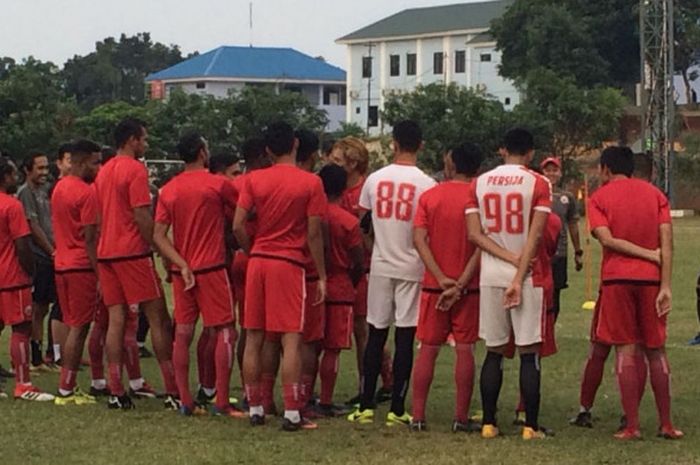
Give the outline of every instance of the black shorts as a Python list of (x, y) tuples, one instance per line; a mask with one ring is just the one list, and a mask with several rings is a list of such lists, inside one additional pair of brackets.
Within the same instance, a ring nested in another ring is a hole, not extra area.
[(57, 301), (56, 296), (55, 276), (53, 263), (43, 258), (37, 257), (35, 255), (35, 273), (33, 281), (34, 290), (33, 291), (33, 301), (38, 304), (48, 305)]
[(558, 290), (568, 288), (568, 266), (566, 257), (554, 257), (551, 262), (552, 272), (553, 278), (554, 288)]

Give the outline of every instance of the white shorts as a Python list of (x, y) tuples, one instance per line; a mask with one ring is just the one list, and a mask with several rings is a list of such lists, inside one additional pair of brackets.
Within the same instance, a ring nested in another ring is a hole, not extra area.
[(532, 284), (524, 283), (522, 289), (521, 306), (509, 310), (505, 309), (503, 303), (505, 288), (482, 286), (480, 290), (480, 310), (479, 335), (485, 342), (487, 347), (497, 347), (505, 345), (510, 341), (511, 333), (515, 334), (515, 346), (527, 346), (543, 342), (546, 314), (542, 288), (534, 288)]
[(397, 327), (417, 327), (421, 287), (419, 282), (383, 277), (369, 274), (368, 295), (367, 322), (377, 328), (382, 329), (388, 328), (393, 324)]

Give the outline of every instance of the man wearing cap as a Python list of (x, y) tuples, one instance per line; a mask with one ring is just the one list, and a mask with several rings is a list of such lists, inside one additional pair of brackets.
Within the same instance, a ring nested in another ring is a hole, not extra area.
[(568, 288), (567, 256), (568, 252), (567, 229), (571, 237), (575, 252), (576, 271), (580, 271), (583, 266), (583, 252), (581, 248), (580, 238), (578, 225), (579, 217), (574, 196), (570, 193), (562, 189), (560, 184), (562, 176), (562, 170), (561, 159), (554, 157), (548, 157), (540, 165), (543, 174), (551, 183), (553, 196), (552, 211), (560, 217), (562, 224), (567, 226), (561, 228), (557, 251), (552, 260), (552, 270), (554, 282), (554, 298), (552, 311), (557, 319), (560, 309), (560, 298), (561, 290)]

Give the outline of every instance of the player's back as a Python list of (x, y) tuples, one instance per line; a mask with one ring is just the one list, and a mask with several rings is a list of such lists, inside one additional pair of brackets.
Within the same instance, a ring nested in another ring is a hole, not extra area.
[(413, 244), (413, 222), (419, 199), (423, 192), (435, 185), (435, 181), (414, 165), (410, 165), (394, 163), (377, 171), (369, 176), (363, 187), (360, 200), (360, 207), (372, 211), (372, 223), (374, 235), (374, 246), (372, 254), (371, 274), (384, 277), (414, 281), (421, 281), (423, 277), (423, 264)]
[[(181, 172), (163, 187), (159, 199), (167, 213), (172, 226), (174, 246), (194, 271), (223, 265), (225, 261), (225, 218), (230, 218), (235, 195), (233, 189), (227, 180), (203, 170)], [(159, 210), (157, 221), (160, 219), (161, 211)]]
[[(611, 181), (596, 191), (590, 198), (589, 219), (592, 230), (599, 226), (607, 226), (615, 239), (623, 239), (650, 250), (654, 250), (660, 247), (659, 224), (671, 222), (668, 200), (662, 192), (650, 183), (639, 179), (624, 178)], [(615, 253), (604, 248), (603, 267), (603, 279), (659, 279), (659, 266), (647, 261)]]
[(133, 209), (139, 207), (149, 207), (151, 203), (147, 170), (143, 164), (131, 157), (123, 155), (117, 155), (106, 164), (100, 171), (95, 182), (100, 215), (100, 238), (98, 246), (98, 257), (102, 259), (117, 259), (144, 256), (150, 253), (149, 245), (141, 236), (133, 214)]
[(56, 245), (55, 258), (55, 270), (84, 269), (92, 269), (87, 252), (84, 231), (85, 221), (89, 216), (93, 221), (97, 214), (96, 210), (95, 193), (92, 187), (76, 176), (66, 176), (59, 180), (55, 186), (51, 197), (53, 227)]
[(24, 210), (20, 202), (15, 198), (0, 191), (0, 289), (7, 289), (19, 286), (27, 285), (31, 283), (31, 279), (21, 268), (17, 257), (16, 248), (14, 241), (20, 237), (29, 235), (30, 231), (25, 217)]
[(308, 216), (321, 216), (326, 207), (321, 182), (319, 178), (294, 166), (285, 164), (276, 164), (271, 167), (255, 171), (249, 174), (244, 191), (250, 195), (250, 199), (240, 199), (245, 203), (250, 201), (255, 212), (257, 228), (255, 241), (250, 255), (270, 255), (290, 259), (300, 264), (304, 263), (307, 238)]
[[(448, 276), (455, 279), (460, 276), (469, 259), (477, 248), (467, 240), (468, 235), (465, 217), (469, 194), (471, 188), (471, 182), (448, 181), (437, 185), (424, 193), (419, 201), (419, 207), (415, 225), (426, 229), (431, 252), (441, 270)], [(440, 288), (434, 276), (426, 269), (424, 286), (431, 288)], [(471, 288), (478, 287), (478, 272), (467, 286)]]
[[(551, 212), (551, 190), (548, 180), (521, 165), (507, 164), (498, 167), (482, 175), (476, 180), (467, 213), (478, 212), (485, 232), (496, 244), (518, 256), (523, 252), (529, 234), (531, 221), (535, 211), (541, 211), (547, 213)], [(484, 252), (481, 257), (481, 286), (508, 287), (517, 271), (513, 265)]]

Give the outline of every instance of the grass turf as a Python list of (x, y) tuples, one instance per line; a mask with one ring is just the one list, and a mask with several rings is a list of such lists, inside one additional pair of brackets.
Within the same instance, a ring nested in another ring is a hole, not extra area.
[[(137, 401), (137, 410), (129, 412), (108, 411), (103, 401), (96, 406), (66, 407), (8, 400), (0, 401), (0, 456), (4, 464), (105, 464), (254, 463), (275, 464), (298, 463), (459, 464), (540, 463), (617, 464), (700, 463), (700, 422), (697, 418), (697, 395), (700, 379), (697, 364), (700, 348), (687, 347), (686, 342), (698, 329), (695, 310), (695, 283), (700, 253), (700, 219), (686, 219), (675, 222), (676, 264), (674, 274), (674, 308), (669, 321), (669, 355), (673, 373), (673, 410), (676, 424), (687, 433), (685, 440), (674, 442), (655, 438), (656, 417), (651, 390), (647, 390), (642, 406), (643, 441), (620, 444), (611, 438), (617, 424), (620, 408), (611, 362), (607, 366), (594, 411), (596, 426), (591, 431), (568, 426), (567, 419), (577, 412), (579, 380), (586, 353), (591, 312), (580, 310), (584, 297), (584, 278), (582, 273), (570, 272), (570, 289), (564, 293), (562, 314), (557, 329), (560, 354), (543, 361), (543, 396), (541, 422), (556, 431), (556, 437), (536, 443), (524, 443), (510, 422), (516, 402), (517, 362), (507, 363), (500, 405), (500, 421), (506, 437), (484, 442), (476, 435), (453, 434), (449, 432), (453, 407), (452, 355), (448, 346), (444, 348), (439, 360), (428, 404), (429, 433), (412, 434), (403, 428), (386, 428), (381, 420), (370, 426), (355, 426), (341, 419), (319, 421), (320, 430), (293, 434), (281, 433), (277, 419), (271, 419), (266, 427), (251, 429), (245, 421), (211, 417), (185, 418), (163, 410), (160, 401)], [(356, 393), (354, 354), (344, 353), (335, 399), (343, 401)], [(56, 389), (58, 374), (43, 374), (34, 378), (37, 385), (52, 392)], [(142, 361), (145, 376), (156, 386), (160, 379), (155, 360)], [(9, 331), (5, 330), (0, 338), (0, 360), (8, 366), (7, 343)], [(86, 389), (89, 385), (88, 369), (81, 371), (78, 383)], [(478, 383), (471, 408), (480, 409)], [(232, 395), (239, 395), (238, 378), (234, 373)], [(594, 244), (594, 266), (598, 267), (599, 247)], [(483, 347), (478, 347), (477, 364), (483, 358)], [(379, 421), (386, 414), (387, 406), (379, 409)], [(10, 381), (6, 384), (9, 393), (14, 383)]]

